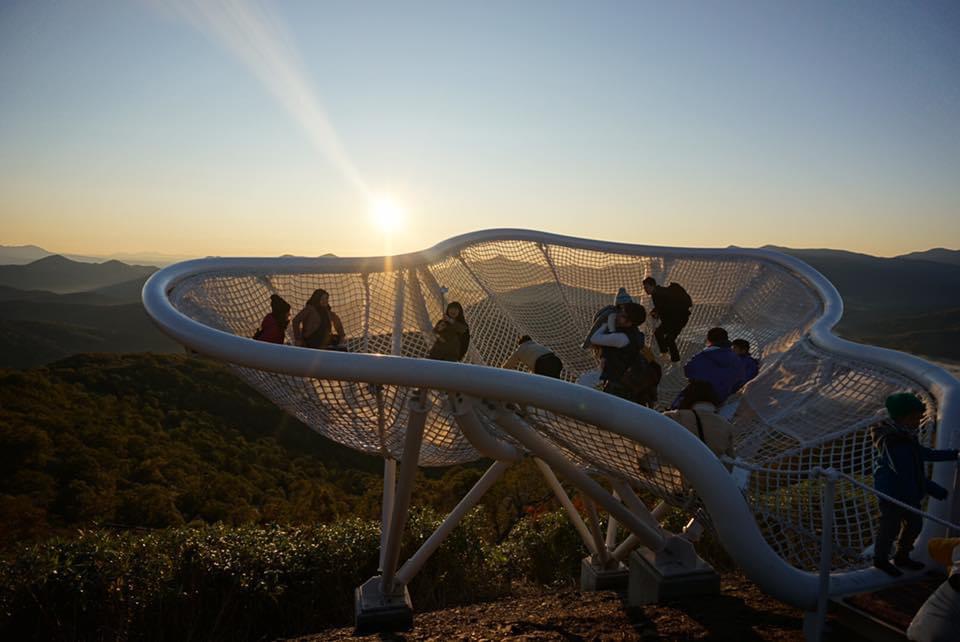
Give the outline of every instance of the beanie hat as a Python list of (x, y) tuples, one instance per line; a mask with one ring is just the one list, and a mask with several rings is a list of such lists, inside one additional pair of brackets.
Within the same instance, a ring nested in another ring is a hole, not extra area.
[(624, 287), (620, 287), (615, 298), (615, 305), (620, 305), (633, 302), (632, 298)]
[(891, 395), (886, 398), (885, 406), (892, 420), (896, 420), (917, 412), (923, 412), (927, 409), (924, 404), (915, 394), (911, 393), (902, 392)]

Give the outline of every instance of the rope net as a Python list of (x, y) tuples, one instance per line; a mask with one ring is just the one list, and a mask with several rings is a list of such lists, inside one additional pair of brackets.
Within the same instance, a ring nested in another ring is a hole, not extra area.
[[(425, 357), (433, 342), (431, 330), (449, 300), (462, 302), (472, 341), (465, 362), (498, 367), (515, 349), (517, 337), (526, 334), (554, 351), (564, 363), (562, 378), (571, 382), (599, 366), (596, 355), (579, 347), (598, 309), (611, 303), (620, 286), (649, 309), (653, 306), (640, 284), (651, 275), (660, 283), (680, 282), (695, 301), (690, 320), (677, 342), (684, 362), (702, 349), (708, 328), (725, 326), (731, 338), (746, 338), (762, 364), (760, 374), (726, 404), (735, 427), (737, 455), (745, 462), (779, 472), (754, 472), (747, 478), (743, 491), (767, 540), (782, 557), (799, 568), (814, 570), (818, 567), (822, 479), (790, 474), (791, 470), (830, 466), (869, 484), (874, 455), (867, 430), (890, 392), (909, 390), (919, 395), (935, 417), (935, 398), (904, 374), (816, 349), (804, 336), (824, 310), (816, 290), (782, 265), (753, 256), (680, 256), (643, 247), (643, 253), (609, 252), (521, 240), (475, 241), (433, 261), (416, 266), (359, 273), (287, 273), (279, 260), (275, 272), (207, 272), (182, 280), (169, 294), (172, 304), (188, 317), (216, 329), (251, 338), (269, 308), (269, 295), (280, 294), (298, 312), (315, 289), (324, 288), (344, 326), (350, 352), (391, 354), (397, 329), (401, 356)], [(305, 378), (234, 366), (239, 376), (312, 429), (337, 442), (366, 453), (401, 458), (410, 388)], [(527, 408), (527, 420), (575, 463), (595, 473), (620, 478), (709, 523), (709, 517), (678, 471), (643, 445), (581, 421), (538, 408)], [(847, 482), (840, 482), (835, 510), (835, 571), (865, 566), (864, 550), (871, 544), (878, 514), (875, 497)], [(480, 458), (458, 428), (445, 392), (432, 391), (419, 465), (447, 466)], [(686, 383), (681, 367), (666, 368), (659, 389), (660, 404), (667, 405)], [(509, 441), (491, 418), (478, 414), (489, 431)], [(936, 427), (929, 421), (920, 441), (930, 444)], [(656, 321), (649, 319), (643, 330), (650, 346)]]

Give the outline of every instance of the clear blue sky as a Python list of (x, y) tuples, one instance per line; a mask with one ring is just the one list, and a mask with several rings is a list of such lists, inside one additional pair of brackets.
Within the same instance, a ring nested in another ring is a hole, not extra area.
[[(0, 5), (0, 244), (35, 243), (57, 251), (89, 254), (144, 250), (188, 254), (373, 254), (420, 249), (457, 233), (508, 225), (627, 242), (699, 246), (780, 244), (798, 247), (832, 247), (889, 255), (935, 246), (960, 247), (960, 2), (497, 2), (177, 2), (8, 0)], [(370, 200), (385, 194), (406, 211), (405, 222), (390, 235), (370, 219)]]

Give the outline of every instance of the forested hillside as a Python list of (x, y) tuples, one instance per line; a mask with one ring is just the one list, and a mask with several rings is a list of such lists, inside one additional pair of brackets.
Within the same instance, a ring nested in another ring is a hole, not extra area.
[[(130, 355), (79, 355), (43, 368), (25, 371), (0, 370), (0, 545), (97, 524), (163, 528), (193, 522), (311, 524), (350, 516), (378, 518), (382, 479), (382, 461), (336, 445), (281, 411), (216, 362), (182, 356), (134, 354)], [(492, 538), (502, 538), (529, 505), (541, 505), (550, 495), (535, 474), (519, 466), (484, 503)], [(482, 473), (482, 464), (421, 472), (413, 503), (448, 510)]]

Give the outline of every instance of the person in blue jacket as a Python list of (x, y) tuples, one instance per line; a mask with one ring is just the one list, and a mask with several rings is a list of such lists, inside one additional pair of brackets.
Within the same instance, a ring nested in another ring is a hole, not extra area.
[[(924, 462), (957, 460), (958, 450), (934, 450), (920, 445), (916, 434), (926, 411), (923, 401), (912, 393), (902, 392), (887, 397), (885, 405), (889, 418), (869, 428), (876, 454), (876, 466), (874, 470), (874, 486), (876, 490), (917, 509), (921, 509), (921, 502), (927, 494), (940, 501), (947, 497), (948, 491), (926, 477)], [(908, 558), (915, 540), (922, 530), (922, 516), (884, 499), (879, 499), (880, 521), (874, 544), (874, 566), (895, 577), (903, 574), (896, 566), (912, 570), (923, 569), (923, 564)], [(895, 539), (897, 545), (892, 565), (888, 556)]]
[[(745, 379), (744, 368), (740, 359), (732, 350), (727, 331), (720, 327), (714, 327), (707, 332), (707, 347), (692, 358), (684, 367), (684, 372), (689, 382), (700, 381), (709, 383), (713, 391), (719, 407), (737, 388)], [(680, 407), (684, 392), (683, 390), (671, 406), (673, 409)]]
[(744, 368), (744, 380), (736, 386), (735, 391), (740, 389), (744, 385), (756, 377), (759, 371), (759, 361), (750, 354), (750, 343), (744, 339), (736, 339), (731, 342), (731, 347), (733, 351), (739, 358)]

